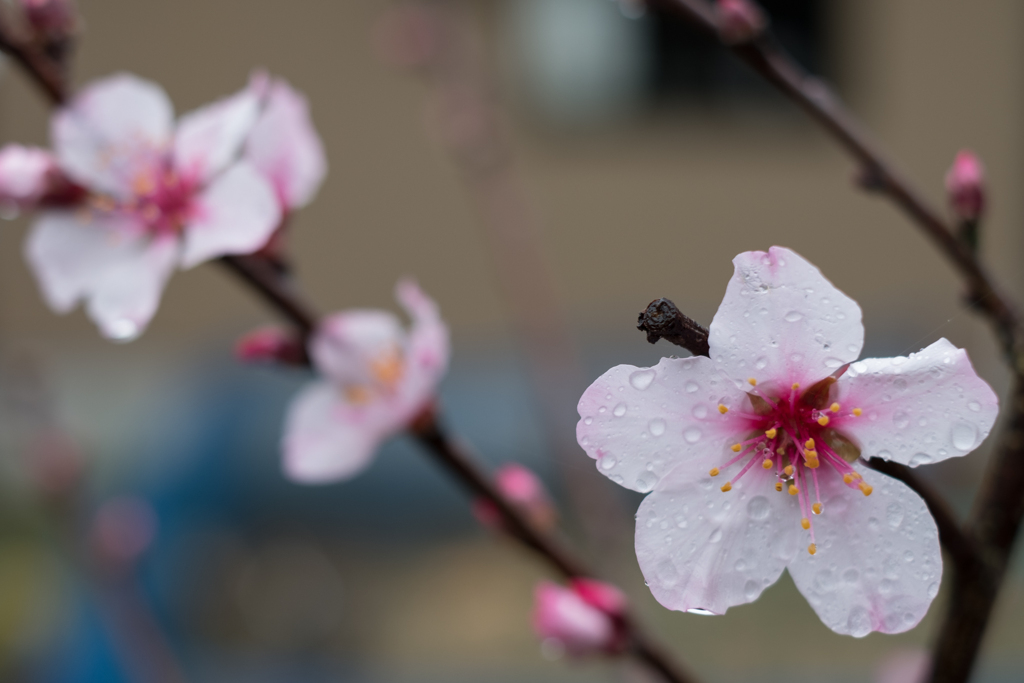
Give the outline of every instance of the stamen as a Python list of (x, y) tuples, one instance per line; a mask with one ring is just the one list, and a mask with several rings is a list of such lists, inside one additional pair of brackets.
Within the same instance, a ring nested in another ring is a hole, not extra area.
[(799, 493), (799, 489), (798, 488), (795, 484), (791, 484), (788, 489), (789, 494), (794, 496), (798, 494)]
[(830, 407), (830, 409), (833, 413), (837, 413), (840, 411), (841, 407), (839, 403), (837, 402), (833, 402)]
[(749, 377), (748, 382), (751, 386), (756, 386), (757, 384), (757, 380), (754, 378), (750, 378)]
[(828, 416), (824, 415), (821, 415), (817, 420), (818, 424), (823, 427), (828, 425), (830, 420), (829, 420)]
[(862, 492), (865, 496), (870, 496), (874, 488), (868, 484), (864, 482), (862, 482), (857, 486)]
[(730, 447), (732, 451), (737, 453), (741, 451), (742, 449), (742, 445), (741, 443), (737, 443)]
[(815, 543), (811, 543), (808, 547), (808, 550), (809, 554), (814, 555), (816, 554), (817, 548)]
[(718, 409), (721, 414), (725, 414), (729, 411), (728, 407), (722, 404), (718, 404)]
[(732, 488), (732, 483), (730, 482), (726, 482), (721, 488), (722, 493), (730, 491)]
[(854, 416), (858, 417), (862, 415), (862, 409), (860, 408), (854, 408), (852, 412)]
[(715, 467), (717, 468), (713, 468), (709, 471), (709, 475), (713, 477), (717, 476), (720, 472), (719, 468)]
[(774, 427), (765, 431), (765, 436), (769, 439), (775, 439), (775, 438), (777, 434), (777, 429)]
[(787, 465), (783, 470), (787, 476), (792, 476), (794, 471), (794, 469), (792, 465)]
[(805, 443), (805, 447), (808, 449), (814, 449), (815, 447), (815, 442), (813, 438), (808, 438), (806, 442)]
[(847, 473), (843, 475), (843, 482), (848, 485), (852, 483), (854, 481), (854, 477), (849, 473)]
[(800, 384), (798, 383), (794, 383), (792, 386), (792, 390), (794, 391), (799, 390), (800, 386)]
[(777, 481), (775, 484), (775, 489), (777, 492), (781, 492), (782, 490), (783, 485), (781, 481)]
[(811, 526), (810, 520), (806, 517), (801, 520), (801, 525), (804, 530), (809, 530)]
[(762, 463), (762, 467), (766, 470), (771, 469), (773, 462), (771, 459), (765, 459)]
[(818, 515), (822, 514), (823, 505), (819, 502), (815, 502), (812, 507), (813, 514)]

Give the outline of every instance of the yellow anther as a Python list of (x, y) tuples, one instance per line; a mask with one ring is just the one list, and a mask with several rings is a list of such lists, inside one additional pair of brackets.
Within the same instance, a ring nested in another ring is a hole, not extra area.
[(819, 502), (817, 502), (812, 505), (812, 512), (816, 515), (817, 515), (821, 514), (822, 510), (822, 504)]
[(817, 548), (816, 549), (816, 544), (812, 543), (808, 546), (808, 553), (812, 555), (816, 554)]
[(835, 402), (831, 404), (830, 409), (833, 413), (837, 413), (840, 411), (841, 407), (839, 403)]
[(805, 443), (805, 447), (808, 449), (814, 449), (815, 447), (815, 442), (813, 438), (809, 438)]
[(808, 449), (810, 450), (805, 450), (804, 453), (805, 457), (809, 459), (816, 459), (818, 456), (817, 452), (812, 449)]
[(817, 458), (813, 458), (805, 461), (806, 466), (811, 469), (816, 469), (820, 467), (820, 462)]
[(718, 404), (718, 409), (721, 414), (724, 414), (728, 412), (729, 408), (722, 404)]
[(848, 473), (843, 475), (843, 479), (844, 483), (848, 485), (854, 481), (854, 478), (852, 474)]
[(765, 436), (769, 439), (773, 439), (775, 438), (777, 434), (777, 430), (775, 428), (771, 428), (765, 432)]
[(751, 386), (756, 386), (757, 384), (757, 380), (754, 378), (750, 378), (749, 377), (748, 382)]
[(800, 384), (798, 383), (794, 383), (792, 386), (792, 390), (797, 390), (800, 388)]
[(852, 412), (854, 416), (858, 416), (858, 417), (862, 415), (862, 409), (860, 408), (854, 408)]
[(819, 417), (817, 421), (820, 426), (827, 426), (829, 423), (829, 417), (825, 415), (823, 415)]
[(741, 443), (737, 443), (732, 446), (731, 447), (731, 451), (739, 453), (742, 449), (742, 445)]
[(810, 520), (807, 518), (803, 518), (801, 521), (801, 525), (804, 530), (809, 530), (811, 526)]
[(854, 479), (859, 480), (863, 479), (862, 475), (857, 472), (852, 472), (851, 474)]
[(771, 469), (773, 465), (773, 461), (770, 459), (765, 459), (762, 464), (762, 467), (767, 470), (767, 469)]
[(722, 493), (723, 492), (727, 492), (731, 490), (732, 486), (731, 482), (726, 482), (721, 488)]
[(713, 477), (717, 476), (720, 472), (721, 471), (717, 468), (713, 468), (709, 471), (709, 475)]
[(783, 485), (781, 481), (776, 481), (775, 486), (776, 491), (780, 492), (782, 491), (782, 487)]
[(857, 486), (862, 492), (865, 496), (870, 496), (874, 488), (868, 484), (864, 482), (862, 482)]
[(788, 476), (792, 476), (793, 475), (794, 469), (792, 465), (788, 465), (783, 469), (784, 473)]
[(788, 493), (793, 496), (797, 495), (799, 492), (799, 488), (795, 485), (791, 484), (788, 489)]

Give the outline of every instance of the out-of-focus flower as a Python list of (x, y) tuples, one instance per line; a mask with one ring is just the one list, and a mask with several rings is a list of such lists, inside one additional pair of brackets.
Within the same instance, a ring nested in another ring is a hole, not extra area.
[(576, 657), (601, 654), (612, 654), (621, 650), (624, 640), (620, 621), (626, 602), (621, 592), (613, 586), (592, 580), (574, 580), (567, 588), (547, 581), (540, 583), (536, 589), (533, 616), (533, 628), (541, 639)]
[(306, 99), (283, 80), (275, 79), (260, 84), (266, 91), (266, 99), (262, 111), (246, 141), (245, 158), (272, 183), (284, 213), (307, 205), (315, 196), (327, 172), (327, 164), (322, 142), (311, 120)]
[(34, 225), (26, 245), (26, 254), (50, 306), (59, 313), (69, 312), (83, 298), (89, 314), (106, 337), (127, 341), (140, 335), (156, 311), (164, 285), (175, 267), (189, 268), (220, 255), (249, 253), (263, 246), (282, 217), (273, 188), (250, 162), (236, 158), (258, 114), (259, 100), (253, 87), (187, 114), (174, 126), (171, 103), (159, 85), (122, 73), (90, 84), (53, 117), (52, 133), (57, 161), (63, 174), (92, 194), (85, 206), (74, 209), (45, 209)]
[(960, 220), (975, 221), (980, 217), (985, 207), (985, 179), (984, 168), (977, 156), (968, 150), (962, 150), (957, 155), (945, 178), (945, 182), (948, 198), (955, 213)]
[(766, 18), (760, 8), (749, 0), (718, 0), (715, 5), (716, 21), (719, 34), (722, 41), (730, 46), (750, 41), (755, 38), (763, 32), (767, 24)]
[(439, 52), (442, 44), (443, 23), (438, 15), (438, 10), (426, 3), (410, 2), (395, 7), (386, 12), (379, 22), (375, 34), (375, 41), (378, 54), (385, 62), (401, 68), (414, 69), (424, 68), (430, 65)]
[(885, 657), (878, 666), (874, 679), (875, 683), (924, 683), (928, 672), (929, 662), (928, 653), (922, 649), (901, 649)]
[(68, 37), (73, 33), (76, 23), (76, 13), (73, 0), (18, 0), (27, 21), (34, 30), (44, 35), (50, 40), (60, 40)]
[(131, 496), (125, 496), (108, 500), (98, 509), (93, 520), (91, 535), (91, 545), (95, 557), (102, 565), (114, 568), (130, 565), (149, 548), (156, 535), (157, 521), (155, 512), (150, 504), (143, 499)]
[[(556, 511), (542, 482), (532, 471), (520, 465), (512, 463), (499, 469), (494, 480), (499, 490), (506, 499), (523, 513), (537, 528), (550, 529), (556, 520)], [(483, 525), (495, 529), (502, 528), (503, 522), (500, 513), (492, 503), (485, 499), (478, 499), (473, 506), (474, 514)]]
[(368, 465), (382, 441), (409, 426), (430, 403), (447, 366), (449, 354), (448, 333), (435, 303), (412, 281), (403, 281), (396, 286), (396, 297), (413, 321), (407, 332), (396, 316), (386, 311), (358, 309), (338, 313), (325, 319), (310, 341), (309, 352), (314, 368), (325, 377), (310, 384), (293, 400), (287, 415), (283, 439), (285, 475), (296, 481), (307, 483), (328, 482), (352, 477)]
[(57, 175), (56, 162), (52, 154), (46, 150), (11, 144), (0, 149), (0, 205), (16, 211), (21, 211), (35, 208), (42, 199), (53, 187)]
[(860, 454), (915, 467), (970, 453), (986, 438), (998, 413), (997, 396), (974, 371), (965, 353), (943, 339), (908, 357), (858, 360), (864, 335), (859, 306), (827, 281), (815, 267), (788, 249), (774, 247), (768, 252), (746, 252), (734, 259), (735, 273), (710, 328), (710, 357), (667, 358), (651, 369), (620, 365), (606, 372), (585, 392), (579, 403), (578, 441), (603, 474), (629, 489), (650, 493), (638, 510), (636, 546), (639, 564), (656, 599), (670, 609), (723, 613), (730, 607), (752, 601), (786, 569), (825, 624), (838, 633), (863, 636), (872, 631), (894, 633), (909, 630), (921, 620), (939, 589), (941, 558), (936, 527), (922, 499), (905, 484), (865, 467)]
[(237, 358), (243, 362), (250, 363), (259, 363), (296, 365), (302, 362), (304, 354), (300, 343), (293, 332), (276, 327), (263, 327), (246, 334), (236, 343), (235, 352)]

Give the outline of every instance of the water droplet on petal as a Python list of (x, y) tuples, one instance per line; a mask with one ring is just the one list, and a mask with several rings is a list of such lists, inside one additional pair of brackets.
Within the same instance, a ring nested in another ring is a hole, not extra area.
[(703, 404), (698, 404), (693, 408), (692, 412), (693, 416), (699, 419), (702, 419), (706, 417), (708, 412), (707, 406)]
[(711, 616), (715, 615), (715, 613), (709, 610), (702, 608), (692, 608), (687, 610), (686, 609), (687, 613), (694, 614), (698, 615)]
[(759, 595), (760, 589), (760, 585), (755, 580), (748, 580), (744, 586), (744, 595), (747, 600), (754, 600)]
[(614, 407), (613, 414), (616, 417), (621, 417), (625, 415), (627, 408), (625, 403), (621, 402)]
[(794, 310), (787, 313), (783, 318), (788, 322), (797, 322), (803, 318), (803, 314), (798, 311)]
[(768, 362), (767, 357), (759, 357), (755, 362), (755, 368), (759, 370), (763, 370), (767, 366)]
[(694, 393), (699, 390), (699, 386), (696, 382), (690, 381), (686, 383), (685, 388), (688, 393)]
[(697, 443), (702, 437), (702, 433), (699, 428), (694, 427), (686, 429), (683, 435), (686, 441), (691, 444)]
[(630, 384), (636, 389), (642, 391), (647, 389), (652, 383), (656, 375), (656, 371), (653, 369), (646, 369), (633, 372), (630, 376)]
[(978, 402), (973, 400), (968, 402), (967, 406), (971, 411), (975, 412), (979, 412), (981, 409), (981, 404)]
[(954, 446), (961, 451), (969, 451), (974, 447), (977, 436), (977, 432), (974, 426), (965, 422), (959, 422), (951, 429), (951, 438)]
[(909, 462), (910, 467), (916, 467), (922, 465), (929, 464), (933, 461), (933, 457), (929, 454), (923, 452), (919, 452), (913, 456)]
[(720, 528), (714, 530), (711, 534), (708, 539), (710, 543), (717, 543), (722, 540), (723, 534)]
[(738, 559), (734, 566), (736, 572), (744, 572), (747, 568), (747, 562), (743, 559)]
[(756, 496), (750, 500), (747, 506), (748, 515), (752, 520), (761, 521), (768, 518), (770, 511), (770, 505), (767, 499), (763, 496)]
[(889, 527), (896, 530), (901, 524), (904, 518), (904, 511), (902, 506), (897, 502), (893, 501), (886, 507), (886, 516)]
[(666, 424), (664, 420), (660, 418), (656, 418), (649, 421), (648, 428), (651, 434), (656, 437), (663, 435), (666, 430)]
[(617, 460), (614, 456), (606, 455), (601, 458), (599, 462), (601, 469), (607, 471), (613, 469), (617, 464)]
[(898, 411), (893, 414), (893, 422), (895, 426), (899, 429), (905, 429), (909, 424), (910, 420), (908, 414), (904, 411)]
[(111, 322), (107, 325), (107, 330), (109, 338), (115, 341), (121, 342), (125, 342), (133, 340), (141, 334), (141, 328), (137, 323), (131, 320), (122, 318)]
[(641, 492), (645, 493), (653, 489), (654, 485), (658, 482), (658, 476), (651, 472), (644, 472), (636, 478), (636, 489)]
[(584, 424), (589, 426), (593, 423), (593, 419), (592, 417), (588, 417), (584, 419)]

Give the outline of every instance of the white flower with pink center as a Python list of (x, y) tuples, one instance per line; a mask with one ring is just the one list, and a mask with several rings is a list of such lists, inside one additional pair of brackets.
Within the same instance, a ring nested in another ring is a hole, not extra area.
[(315, 369), (324, 377), (311, 383), (293, 399), (287, 415), (282, 443), (286, 476), (302, 483), (322, 483), (350, 478), (368, 466), (382, 441), (408, 427), (432, 401), (449, 359), (448, 333), (436, 305), (412, 281), (402, 281), (396, 288), (396, 296), (413, 322), (407, 332), (395, 315), (383, 310), (354, 309), (326, 317), (310, 341), (309, 352)]
[(52, 136), (59, 171), (90, 194), (86, 207), (44, 209), (33, 228), (25, 252), (50, 306), (59, 313), (69, 312), (81, 299), (105, 336), (123, 341), (140, 335), (156, 311), (164, 285), (175, 267), (188, 268), (222, 255), (251, 253), (264, 245), (282, 217), (272, 184), (249, 162), (238, 157), (259, 112), (260, 100), (255, 88), (247, 88), (237, 94), (184, 115), (175, 126), (172, 106), (165, 92), (154, 83), (122, 73), (90, 84), (53, 117)]
[(914, 467), (970, 453), (986, 438), (998, 414), (997, 396), (974, 371), (965, 353), (943, 339), (908, 357), (857, 360), (864, 341), (859, 306), (827, 281), (815, 267), (789, 249), (773, 247), (767, 252), (746, 252), (734, 259), (735, 273), (710, 328), (710, 357), (666, 358), (652, 369), (621, 365), (606, 372), (585, 392), (579, 403), (578, 441), (603, 474), (627, 488), (649, 494), (637, 514), (636, 550), (641, 568), (654, 596), (669, 609), (721, 614), (730, 607), (753, 601), (786, 570), (826, 625), (838, 633), (863, 636), (872, 631), (895, 633), (909, 630), (921, 620), (938, 591), (942, 567), (936, 526), (921, 498), (901, 482), (867, 468), (862, 458), (875, 457)]

